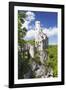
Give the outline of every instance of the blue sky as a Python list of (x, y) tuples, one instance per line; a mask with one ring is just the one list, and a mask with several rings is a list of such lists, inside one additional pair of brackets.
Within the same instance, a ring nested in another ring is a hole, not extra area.
[(43, 26), (44, 27), (46, 27), (47, 28), (56, 26), (57, 28), (57, 13), (51, 12), (34, 12), (35, 14), (36, 20), (39, 20)]
[[(57, 40), (58, 40), (58, 33), (57, 33), (58, 32), (58, 29), (57, 28), (58, 28), (57, 23), (58, 21), (57, 21), (58, 19), (57, 19), (58, 17), (57, 17), (58, 15), (57, 15), (57, 12), (41, 12), (39, 11), (39, 12), (38, 11), (26, 11), (26, 15), (27, 15), (24, 25), (27, 28), (28, 32), (26, 36), (26, 38), (33, 38), (34, 35), (33, 34), (34, 34), (34, 28), (35, 28), (35, 21), (40, 21), (41, 24), (41, 27), (42, 27), (44, 33), (46, 33), (49, 39), (49, 44), (57, 44)], [(31, 33), (31, 32), (33, 32)], [(31, 34), (31, 35), (30, 35)], [(31, 36), (32, 35), (32, 36)]]
[[(33, 12), (35, 15), (35, 22), (36, 20), (40, 21), (42, 26), (47, 28), (51, 27), (55, 27), (56, 26), (57, 28), (57, 13), (53, 12)], [(34, 24), (34, 20), (32, 23)]]

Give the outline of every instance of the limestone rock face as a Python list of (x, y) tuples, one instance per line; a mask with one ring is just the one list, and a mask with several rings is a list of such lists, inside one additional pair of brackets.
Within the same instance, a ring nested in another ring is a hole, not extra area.
[(34, 73), (34, 77), (37, 78), (44, 78), (53, 77), (53, 70), (50, 68), (47, 69), (47, 71), (45, 65), (36, 63), (35, 61), (32, 61), (31, 66), (32, 72)]
[(35, 61), (32, 61), (31, 67), (33, 72), (34, 72), (35, 78), (40, 78), (45, 77), (45, 69), (44, 65), (36, 63)]
[(39, 65), (39, 67), (36, 71), (35, 69), (35, 73), (36, 77), (41, 77), (39, 78), (45, 77), (45, 69), (44, 65)]
[(32, 58), (34, 58), (34, 46), (33, 45), (29, 45), (30, 49), (29, 47), (29, 52)]

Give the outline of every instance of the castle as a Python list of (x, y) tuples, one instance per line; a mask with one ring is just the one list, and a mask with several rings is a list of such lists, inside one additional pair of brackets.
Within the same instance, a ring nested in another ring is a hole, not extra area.
[[(29, 49), (30, 54), (32, 57), (33, 59), (34, 55), (34, 53), (36, 49), (39, 53), (40, 62), (43, 63), (45, 59), (46, 61), (47, 59), (47, 53), (45, 49), (48, 47), (48, 39), (47, 35), (43, 33), (41, 28), (40, 21), (36, 21), (35, 24), (35, 46), (30, 45), (30, 51)], [(34, 48), (35, 48), (35, 49), (34, 50)]]

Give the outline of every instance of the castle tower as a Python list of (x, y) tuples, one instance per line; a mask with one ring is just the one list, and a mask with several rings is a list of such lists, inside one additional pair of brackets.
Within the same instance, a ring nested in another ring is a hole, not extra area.
[(36, 21), (35, 24), (35, 30), (40, 31), (41, 27), (40, 25), (40, 21)]
[(35, 33), (36, 31), (35, 36), (35, 47), (37, 47), (37, 45), (39, 42), (39, 34), (41, 29), (40, 22), (41, 21), (36, 21), (35, 24)]
[(46, 37), (47, 37), (41, 30), (41, 28), (40, 21), (36, 21), (35, 24), (35, 44), (36, 50), (41, 54), (37, 56), (41, 57), (40, 58), (41, 63), (45, 62), (43, 61), (47, 59), (46, 57), (47, 57), (45, 50), (46, 47), (48, 43), (45, 42), (48, 42)]

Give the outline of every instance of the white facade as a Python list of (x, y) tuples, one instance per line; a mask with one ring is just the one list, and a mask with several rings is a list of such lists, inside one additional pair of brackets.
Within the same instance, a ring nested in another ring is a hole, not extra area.
[[(42, 49), (41, 47), (43, 47), (42, 43), (43, 45), (43, 41), (47, 40), (47, 36), (41, 31), (40, 21), (36, 21), (35, 24), (35, 32), (36, 30), (35, 37), (35, 46), (38, 44), (40, 47)], [(44, 41), (44, 43), (45, 43), (45, 42)], [(47, 44), (46, 43), (46, 45), (47, 45)], [(42, 46), (40, 46), (40, 45), (41, 45)]]

